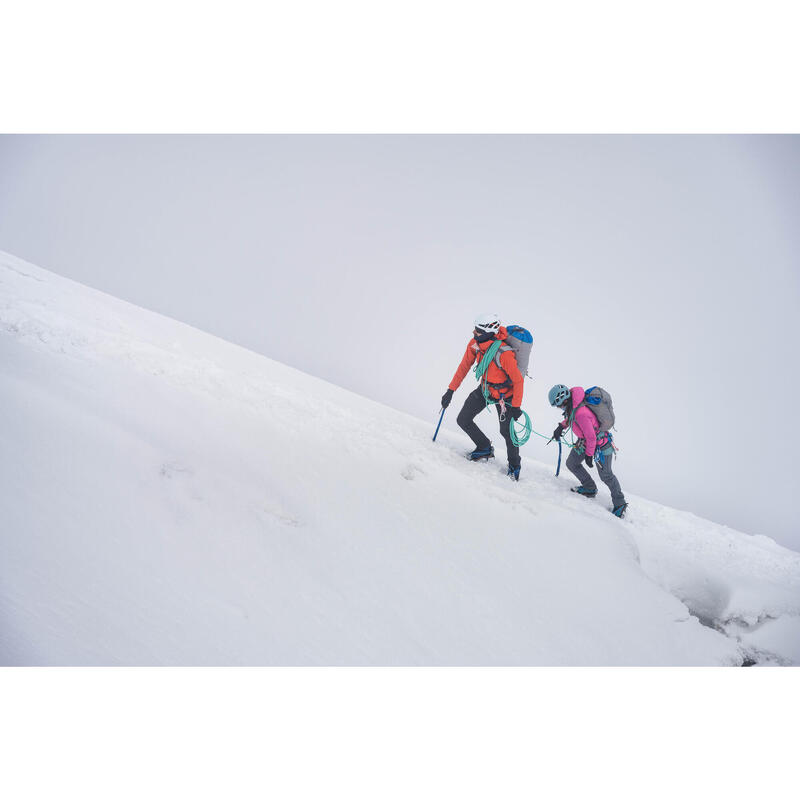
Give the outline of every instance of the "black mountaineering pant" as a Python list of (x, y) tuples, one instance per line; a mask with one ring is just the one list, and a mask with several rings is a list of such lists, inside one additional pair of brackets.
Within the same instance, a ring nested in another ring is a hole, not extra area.
[[(481, 388), (479, 387), (469, 394), (457, 418), (457, 423), (473, 441), (477, 449), (488, 449), (491, 445), (490, 441), (473, 420), (486, 407), (486, 403)], [(507, 399), (505, 420), (500, 420), (500, 431), (506, 443), (509, 467), (516, 468), (520, 466), (519, 448), (513, 444), (510, 435), (510, 424), (512, 420), (510, 413), (511, 401)], [(495, 407), (499, 418), (501, 413), (500, 405), (496, 403)]]

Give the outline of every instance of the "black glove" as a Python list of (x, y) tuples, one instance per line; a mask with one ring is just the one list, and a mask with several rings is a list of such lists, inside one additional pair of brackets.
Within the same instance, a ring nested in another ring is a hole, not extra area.
[(518, 420), (522, 415), (522, 411), (520, 407), (510, 406), (510, 414), (514, 420)]
[(586, 455), (584, 459), (585, 462), (588, 468), (593, 468), (594, 465), (592, 456)]
[(454, 393), (453, 390), (448, 388), (442, 397), (441, 404), (443, 408), (447, 408), (450, 403)]
[(564, 429), (560, 424), (554, 431), (553, 434), (552, 438), (558, 441), (561, 437), (563, 435)]

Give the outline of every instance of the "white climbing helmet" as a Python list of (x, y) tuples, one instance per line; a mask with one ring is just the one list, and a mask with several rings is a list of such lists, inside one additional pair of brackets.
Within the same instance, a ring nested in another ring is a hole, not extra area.
[(485, 313), (477, 316), (475, 320), (475, 329), (480, 330), (486, 333), (497, 333), (500, 326), (499, 316), (497, 314), (489, 313)]

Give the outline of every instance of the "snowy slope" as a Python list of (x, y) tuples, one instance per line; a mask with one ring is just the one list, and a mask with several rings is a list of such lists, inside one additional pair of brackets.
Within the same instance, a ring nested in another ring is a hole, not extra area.
[(539, 443), (526, 445), (521, 483), (507, 481), (500, 462), (476, 465), (465, 462), (466, 438), (444, 429), (434, 445), (431, 425), (188, 327), (0, 254), (0, 396), (4, 456), (0, 468), (0, 664), (676, 664), (800, 663), (800, 556), (761, 536), (750, 536), (632, 496), (631, 520), (620, 522), (607, 513), (605, 492), (592, 502), (569, 493), (570, 480), (532, 457), (553, 458)]

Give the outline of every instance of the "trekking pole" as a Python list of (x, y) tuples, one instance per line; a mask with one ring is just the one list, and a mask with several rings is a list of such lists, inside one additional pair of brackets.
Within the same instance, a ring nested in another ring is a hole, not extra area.
[(433, 436), (433, 440), (435, 443), (438, 433), (439, 429), (441, 425), (446, 408), (444, 407), (443, 406), (440, 416), (439, 421), (437, 425), (436, 430)]

